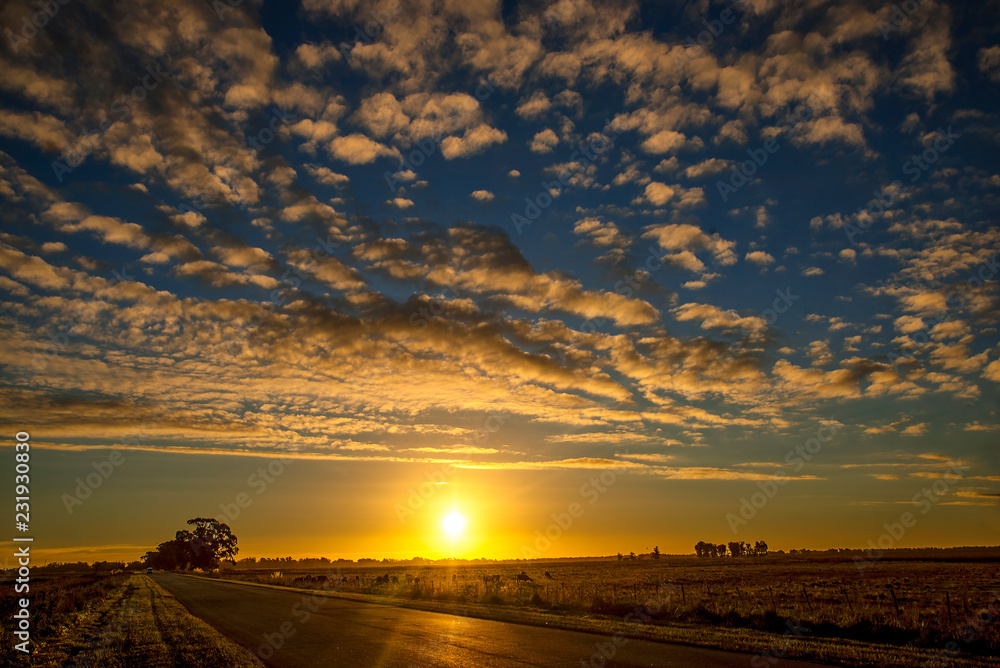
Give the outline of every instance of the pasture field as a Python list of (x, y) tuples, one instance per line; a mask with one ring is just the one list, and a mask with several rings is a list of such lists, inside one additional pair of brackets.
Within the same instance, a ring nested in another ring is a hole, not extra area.
[[(860, 571), (850, 559), (794, 559), (770, 556), (733, 559), (702, 559), (678, 557), (632, 561), (601, 560), (587, 561), (568, 560), (511, 563), (362, 566), (354, 565), (322, 571), (257, 569), (222, 571), (216, 577), (309, 589), (323, 589), (343, 595), (493, 618), (549, 624), (554, 615), (576, 629), (571, 620), (600, 622), (645, 621), (640, 627), (631, 623), (629, 635), (717, 646), (728, 637), (735, 639), (729, 649), (759, 648), (764, 637), (822, 640), (824, 645), (863, 643), (919, 651), (922, 657), (940, 655), (947, 665), (1000, 665), (1000, 564), (997, 560), (961, 561), (881, 560)], [(834, 659), (846, 665), (907, 665), (911, 659), (850, 659), (858, 652), (816, 654), (809, 650), (802, 657)], [(523, 571), (533, 579), (529, 583), (515, 578)], [(791, 641), (787, 656), (799, 654)]]

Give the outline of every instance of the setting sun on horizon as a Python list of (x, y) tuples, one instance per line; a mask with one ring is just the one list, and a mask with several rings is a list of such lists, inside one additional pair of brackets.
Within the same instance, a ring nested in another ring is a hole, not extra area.
[(451, 511), (442, 519), (442, 527), (449, 536), (456, 538), (462, 535), (466, 527), (466, 520), (464, 516), (457, 511)]

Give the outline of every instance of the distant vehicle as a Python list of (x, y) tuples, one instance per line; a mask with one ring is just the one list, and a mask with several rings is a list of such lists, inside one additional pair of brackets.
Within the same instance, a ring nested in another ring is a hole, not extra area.
[(151, 567), (147, 567), (146, 572), (148, 574), (152, 574), (153, 572), (153, 568)]

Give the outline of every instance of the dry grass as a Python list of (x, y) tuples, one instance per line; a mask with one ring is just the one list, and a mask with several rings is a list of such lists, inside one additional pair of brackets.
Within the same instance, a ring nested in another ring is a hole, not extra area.
[[(861, 574), (851, 561), (764, 559), (706, 560), (667, 558), (661, 560), (528, 563), (509, 565), (350, 567), (324, 574), (336, 583), (337, 594), (474, 616), (602, 631), (639, 637), (758, 652), (780, 641), (791, 625), (799, 629), (788, 649), (789, 655), (856, 665), (899, 666), (916, 665), (939, 656), (950, 641), (961, 653), (947, 656), (949, 666), (996, 665), (1000, 652), (1000, 569), (995, 562), (881, 561)], [(320, 583), (301, 581), (308, 571), (287, 571), (277, 574), (270, 571), (222, 573), (222, 577), (301, 588), (328, 588)], [(638, 609), (650, 617), (647, 624), (624, 624), (623, 616)], [(376, 576), (396, 575), (400, 584), (376, 584)], [(519, 583), (512, 578), (525, 569), (535, 582)], [(483, 575), (501, 575), (500, 584), (484, 584)], [(419, 584), (406, 584), (406, 574), (420, 578)]]
[[(62, 654), (63, 639), (69, 630), (104, 604), (122, 588), (128, 576), (123, 574), (115, 575), (67, 575), (51, 577), (34, 575), (30, 583), (31, 645), (35, 655), (28, 656), (14, 649), (15, 640), (10, 624), (0, 625), (0, 666), (62, 665), (45, 663)], [(0, 591), (0, 614), (6, 620), (10, 620), (15, 608), (15, 600), (23, 595), (16, 593), (12, 582), (5, 582)]]
[(189, 614), (185, 608), (151, 579), (143, 575), (135, 575), (127, 584), (120, 600), (106, 618), (102, 620), (96, 635), (75, 658), (76, 664), (99, 668), (125, 668), (129, 666), (139, 666), (155, 668), (180, 668), (208, 666), (246, 667), (262, 665), (250, 652), (228, 640), (203, 621)]
[[(189, 614), (183, 606), (148, 577), (136, 574), (104, 577), (95, 581), (85, 578), (56, 578), (31, 590), (44, 592), (41, 597), (44, 619), (38, 628), (40, 641), (31, 657), (2, 655), (2, 665), (52, 667), (122, 668), (138, 666), (145, 668), (191, 668), (207, 666), (248, 667), (262, 665), (251, 653), (227, 639), (205, 623)], [(10, 648), (10, 643), (5, 639), (4, 651)]]

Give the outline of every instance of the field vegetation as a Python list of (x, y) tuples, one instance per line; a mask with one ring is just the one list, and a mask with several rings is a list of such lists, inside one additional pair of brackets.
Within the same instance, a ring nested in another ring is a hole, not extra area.
[[(627, 630), (625, 634), (758, 652), (776, 638), (792, 638), (787, 655), (831, 660), (848, 665), (912, 665), (915, 656), (945, 658), (948, 665), (996, 665), (1000, 655), (1000, 564), (995, 560), (882, 559), (860, 571), (851, 559), (836, 556), (804, 558), (772, 555), (746, 559), (701, 559), (686, 557), (632, 560), (570, 560), (506, 563), (360, 566), (331, 564), (327, 569), (234, 569), (205, 573), (212, 576), (289, 587), (326, 590), (338, 595), (507, 620), (561, 625), (577, 629), (579, 619)], [(895, 648), (876, 661), (857, 647), (857, 643)], [(854, 647), (840, 656), (832, 647)], [(626, 619), (645, 623), (619, 624)]]
[[(12, 632), (12, 625), (8, 623), (0, 624), (0, 665), (13, 666), (46, 665), (38, 662), (38, 652), (53, 653), (54, 648), (59, 646), (67, 630), (100, 605), (122, 587), (128, 576), (124, 574), (90, 574), (77, 573), (62, 575), (33, 575), (29, 592), (30, 604), (31, 646), (37, 651), (34, 659), (14, 649), (16, 640)], [(0, 613), (4, 620), (11, 620), (15, 610), (16, 600), (24, 595), (15, 592), (13, 580), (8, 580), (0, 588)]]
[[(31, 583), (32, 613), (32, 654), (26, 655), (13, 649), (14, 641), (8, 624), (4, 624), (0, 633), (0, 665), (18, 667), (124, 668), (130, 666), (166, 668), (192, 668), (204, 666), (250, 667), (262, 665), (252, 654), (231, 642), (202, 621), (192, 616), (171, 596), (144, 574), (132, 573), (40, 576)], [(5, 618), (9, 619), (14, 610), (14, 588), (5, 582), (0, 597), (0, 608)]]

